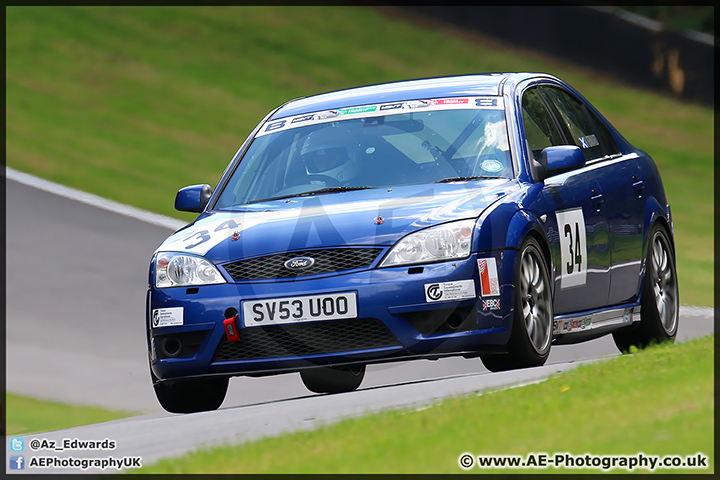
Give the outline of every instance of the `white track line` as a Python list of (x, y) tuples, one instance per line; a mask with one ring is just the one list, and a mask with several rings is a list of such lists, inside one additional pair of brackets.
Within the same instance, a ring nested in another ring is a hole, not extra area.
[(109, 211), (137, 219), (151, 224), (176, 230), (188, 224), (180, 220), (151, 212), (117, 202), (89, 193), (52, 182), (35, 176), (6, 167), (6, 178), (45, 191)]
[(706, 307), (686, 305), (680, 304), (680, 310), (682, 314), (688, 315), (699, 316), (704, 317), (710, 320), (713, 320), (715, 316), (715, 310), (710, 307)]

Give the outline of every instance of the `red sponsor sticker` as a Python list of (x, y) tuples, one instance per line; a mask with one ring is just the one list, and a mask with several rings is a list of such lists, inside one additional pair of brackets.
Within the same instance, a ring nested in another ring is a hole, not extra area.
[(469, 102), (469, 98), (448, 98), (446, 99), (436, 99), (430, 100), (431, 104), (436, 105), (445, 105), (466, 104)]
[(495, 258), (489, 258), (487, 259), (478, 259), (478, 265), (480, 277), (481, 289), (481, 293), (483, 297), (488, 296), (500, 296), (499, 282)]

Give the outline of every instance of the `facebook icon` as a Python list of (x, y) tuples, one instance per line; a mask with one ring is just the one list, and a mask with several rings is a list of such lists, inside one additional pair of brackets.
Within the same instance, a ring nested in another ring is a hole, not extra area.
[(10, 458), (10, 469), (13, 470), (23, 470), (24, 468), (24, 456), (22, 455), (11, 455)]

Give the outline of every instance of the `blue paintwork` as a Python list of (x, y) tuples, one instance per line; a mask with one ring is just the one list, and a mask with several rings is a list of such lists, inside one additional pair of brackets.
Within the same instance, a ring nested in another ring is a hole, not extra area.
[(585, 164), (585, 158), (580, 148), (576, 146), (563, 145), (550, 147), (543, 150), (540, 162), (546, 169), (548, 174), (558, 174), (566, 171), (570, 169), (578, 168)]
[(182, 188), (177, 192), (174, 206), (178, 211), (196, 212), (200, 213), (204, 208), (211, 195), (212, 191), (210, 185), (200, 184)]
[[(290, 102), (271, 112), (255, 130), (268, 121), (311, 112), (392, 101), (482, 95), (503, 95), (516, 178), (382, 188), (277, 200), (241, 206), (231, 210), (205, 210), (193, 224), (169, 237), (157, 251), (185, 251), (202, 256), (219, 266), (244, 258), (319, 247), (372, 246), (383, 248), (383, 253), (369, 268), (342, 274), (324, 274), (295, 280), (283, 279), (234, 283), (222, 267), (227, 284), (159, 289), (154, 287), (154, 262), (151, 266), (147, 302), (148, 347), (153, 336), (201, 330), (208, 332), (196, 355), (151, 361), (152, 372), (161, 380), (208, 374), (240, 375), (253, 372), (285, 372), (312, 365), (392, 360), (399, 358), (502, 350), (509, 337), (512, 321), (517, 249), (528, 235), (534, 235), (549, 254), (556, 316), (600, 311), (611, 306), (638, 305), (648, 233), (656, 221), (673, 226), (658, 169), (647, 154), (633, 147), (573, 88), (549, 74), (524, 74), (473, 75), (393, 83), (333, 92)], [(397, 338), (402, 346), (335, 354), (211, 363), (214, 352), (225, 333), (223, 328), (224, 312), (231, 307), (241, 310), (241, 300), (323, 294), (353, 291), (358, 297), (358, 318), (378, 318)], [(570, 92), (596, 114), (610, 131), (621, 152), (615, 158), (586, 164), (577, 157), (578, 149), (557, 147), (550, 151), (549, 163), (578, 168), (534, 183), (520, 115), (522, 92), (534, 85), (554, 85)], [(409, 233), (448, 221), (477, 218), (470, 259), (425, 264), (419, 273), (404, 267), (378, 268), (381, 258), (394, 244)], [(481, 298), (433, 304), (426, 302), (424, 284), (473, 279), (478, 289), (480, 283), (477, 260), (492, 257), (496, 262), (501, 286), (500, 311), (483, 311)], [(555, 212), (582, 208), (587, 234), (587, 280), (583, 286), (563, 289), (559, 226)], [(477, 329), (423, 336), (408, 323), (404, 314), (453, 306), (470, 306), (477, 311)], [(184, 326), (151, 327), (152, 310), (184, 306)], [(253, 137), (249, 136), (220, 180), (209, 205), (214, 201)], [(181, 205), (192, 205), (199, 193), (197, 187), (184, 196)], [(241, 235), (234, 239), (229, 235), (241, 226)], [(385, 220), (379, 225), (374, 220), (379, 216)]]
[[(238, 210), (212, 212), (202, 216), (193, 226), (193, 231), (214, 231), (218, 224), (229, 221), (244, 225), (241, 237), (235, 242), (227, 236), (207, 252), (203, 252), (205, 257), (218, 264), (241, 258), (305, 248), (314, 248), (324, 246), (363, 245), (391, 246), (402, 237), (418, 229), (450, 221), (477, 217), (492, 203), (520, 187), (515, 180), (498, 179), (452, 184), (436, 184), (401, 186), (390, 191), (386, 188), (344, 192), (340, 194), (276, 200), (244, 206)], [(184, 230), (168, 238), (163, 247), (163, 251), (185, 251), (184, 246), (195, 242), (194, 238), (185, 241), (191, 232)], [(381, 225), (376, 225), (373, 220), (380, 215), (387, 220)], [(277, 235), (279, 227), (289, 235)]]

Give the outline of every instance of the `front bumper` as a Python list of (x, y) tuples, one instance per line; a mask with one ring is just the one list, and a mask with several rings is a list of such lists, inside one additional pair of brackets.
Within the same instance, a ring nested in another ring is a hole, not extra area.
[[(151, 286), (147, 295), (147, 337), (152, 371), (159, 380), (208, 375), (257, 375), (289, 372), (312, 366), (357, 363), (375, 363), (410, 358), (430, 358), (458, 354), (502, 351), (509, 338), (511, 324), (515, 250), (503, 250), (470, 255), (469, 259), (416, 266), (376, 269), (319, 278), (289, 279), (203, 286), (192, 288), (180, 287), (161, 289)], [(233, 308), (242, 315), (241, 301), (252, 299), (264, 299), (337, 293), (356, 292), (358, 318), (349, 320), (333, 320), (267, 327), (243, 327), (241, 319), (237, 322), (239, 341), (228, 342), (223, 322)], [(459, 300), (428, 302), (425, 292), (428, 284), (467, 281), (474, 280), (475, 297)], [(500, 288), (500, 296), (482, 297), (478, 259), (495, 258)], [(182, 308), (182, 325), (153, 327), (152, 319), (154, 310)]]

